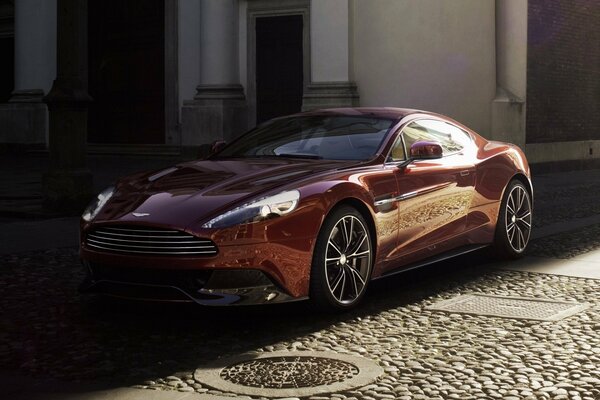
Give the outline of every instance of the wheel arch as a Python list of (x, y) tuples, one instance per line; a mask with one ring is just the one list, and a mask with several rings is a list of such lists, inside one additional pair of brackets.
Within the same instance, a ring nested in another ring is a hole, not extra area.
[[(504, 190), (506, 190), (506, 188), (511, 181), (516, 180), (520, 181), (525, 187), (529, 195), (531, 200), (531, 205), (533, 209), (534, 201), (533, 188), (532, 184), (530, 180), (525, 174), (521, 172), (517, 172), (516, 174), (512, 176), (510, 180), (508, 181), (506, 186)], [(503, 199), (504, 197), (504, 192), (502, 197)]]
[(371, 235), (373, 243), (373, 261), (375, 262), (377, 255), (377, 234), (376, 230), (375, 221), (372, 214), (370, 209), (364, 202), (357, 198), (353, 197), (347, 197), (339, 201), (334, 205), (330, 209), (327, 214), (327, 217), (338, 208), (346, 205), (355, 208), (363, 217), (366, 221), (368, 226), (369, 232)]

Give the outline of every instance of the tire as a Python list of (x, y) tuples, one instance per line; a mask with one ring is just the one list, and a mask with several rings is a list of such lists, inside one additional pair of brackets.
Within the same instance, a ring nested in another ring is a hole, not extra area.
[(310, 280), (310, 297), (312, 305), (318, 310), (331, 312), (351, 309), (359, 304), (366, 291), (371, 275), (374, 258), (373, 242), (368, 224), (364, 218), (354, 207), (343, 206), (336, 209), (327, 216), (318, 236), (313, 257)]
[(497, 222), (494, 241), (492, 246), (495, 256), (502, 259), (515, 259), (523, 256), (527, 248), (531, 236), (532, 218), (532, 206), (531, 197), (526, 187), (518, 180), (515, 179), (510, 182), (505, 191), (502, 201)]

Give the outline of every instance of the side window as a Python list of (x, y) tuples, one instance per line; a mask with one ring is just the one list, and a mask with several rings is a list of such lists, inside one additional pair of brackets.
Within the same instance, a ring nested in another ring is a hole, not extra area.
[(451, 135), (451, 139), (462, 146), (462, 148), (470, 146), (473, 142), (471, 135), (462, 129), (456, 126), (446, 123), (446, 124)]
[(402, 134), (399, 134), (392, 148), (388, 158), (388, 162), (395, 162), (404, 161), (406, 158), (403, 141), (402, 138)]
[(443, 150), (443, 156), (447, 156), (458, 152), (471, 143), (471, 138), (469, 134), (458, 128), (442, 121), (434, 120), (419, 120), (411, 123), (403, 129), (402, 133), (407, 151), (408, 152), (411, 145), (418, 141), (435, 141), (439, 143)]

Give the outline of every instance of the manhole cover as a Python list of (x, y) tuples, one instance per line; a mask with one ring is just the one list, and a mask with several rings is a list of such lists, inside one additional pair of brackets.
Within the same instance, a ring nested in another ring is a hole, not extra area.
[(279, 389), (312, 387), (326, 385), (351, 379), (359, 373), (358, 368), (352, 364), (344, 361), (321, 357), (281, 356), (283, 357), (272, 357), (245, 361), (226, 367), (221, 371), (220, 377), (225, 380), (237, 384), (254, 387)]
[(461, 313), (519, 319), (524, 319), (546, 321), (557, 321), (582, 311), (588, 308), (589, 304), (531, 298), (517, 297), (511, 297), (473, 294), (475, 295), (463, 295), (447, 300), (442, 301), (430, 306), (425, 309), (457, 313)]
[(218, 360), (215, 364), (197, 369), (194, 375), (195, 379), (206, 385), (225, 392), (249, 395), (277, 397), (300, 396), (309, 396), (346, 390), (366, 385), (375, 380), (384, 371), (376, 363), (361, 357), (324, 352), (283, 352), (251, 353), (224, 360)]

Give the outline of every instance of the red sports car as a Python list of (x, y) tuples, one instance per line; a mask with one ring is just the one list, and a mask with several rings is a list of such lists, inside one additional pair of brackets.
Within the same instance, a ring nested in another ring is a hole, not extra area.
[(184, 163), (162, 170), (138, 174), (119, 180), (115, 186), (104, 190), (83, 214), (81, 226), (81, 257), (88, 273), (81, 290), (133, 298), (172, 301), (192, 301), (206, 305), (257, 304), (309, 299), (322, 309), (336, 310), (351, 308), (360, 302), (371, 280), (490, 245), (500, 257), (519, 257), (527, 248), (532, 224), (532, 189), (529, 166), (523, 152), (515, 145), (487, 140), (450, 118), (424, 111), (390, 108), (350, 108), (315, 111), (269, 120), (212, 153), (207, 159)]

